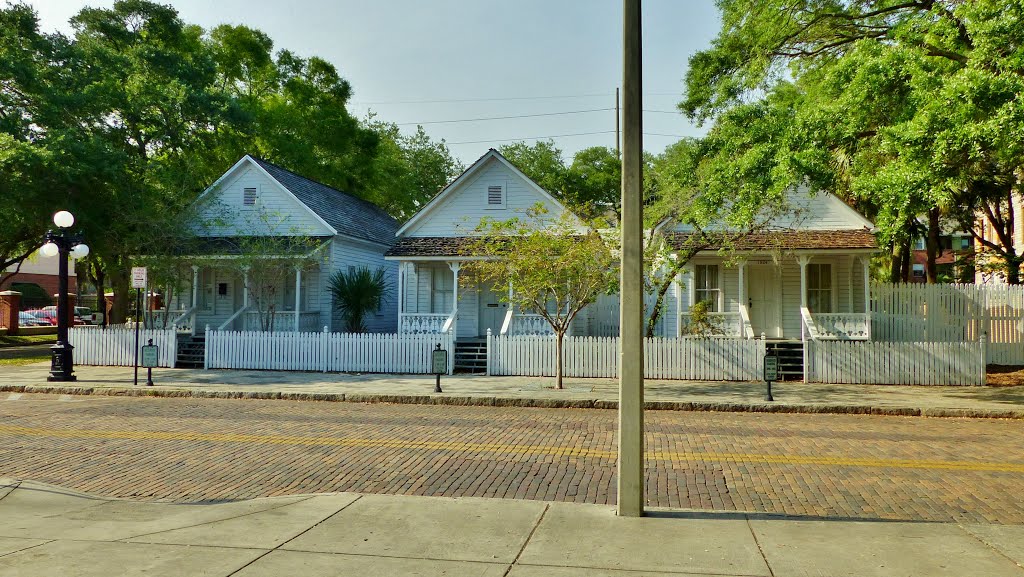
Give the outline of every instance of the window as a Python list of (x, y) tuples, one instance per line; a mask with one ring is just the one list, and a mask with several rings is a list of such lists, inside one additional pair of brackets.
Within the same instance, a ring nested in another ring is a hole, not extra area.
[(809, 310), (813, 313), (832, 313), (832, 272), (830, 264), (809, 264), (807, 267), (807, 300)]
[(487, 187), (487, 208), (505, 208), (505, 203), (504, 186), (500, 184), (492, 184)]
[(710, 301), (708, 309), (711, 313), (720, 311), (720, 298), (719, 269), (718, 265), (695, 265), (695, 302)]
[(912, 273), (913, 277), (918, 278), (925, 278), (925, 266), (922, 264), (913, 264)]
[(914, 250), (926, 250), (926, 240), (922, 237), (917, 237), (914, 242)]
[(248, 206), (254, 206), (256, 201), (257, 194), (257, 190), (255, 187), (247, 188), (249, 187), (243, 189), (243, 205)]
[(450, 270), (439, 268), (432, 269), (431, 294), (431, 313), (450, 313), (453, 309), (453, 300), (454, 294), (453, 287), (454, 281), (453, 274)]

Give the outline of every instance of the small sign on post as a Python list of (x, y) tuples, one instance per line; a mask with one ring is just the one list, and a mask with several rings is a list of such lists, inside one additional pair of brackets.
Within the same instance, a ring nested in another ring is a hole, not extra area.
[(763, 373), (763, 377), (767, 384), (767, 391), (765, 399), (767, 401), (774, 401), (771, 389), (771, 383), (778, 380), (778, 364), (779, 358), (775, 355), (766, 355), (764, 358)]
[(434, 392), (439, 393), (443, 392), (441, 388), (440, 381), (441, 375), (447, 373), (448, 369), (448, 351), (441, 348), (441, 344), (438, 343), (432, 353), (432, 372), (436, 377)]
[(142, 304), (141, 293), (147, 284), (147, 267), (132, 267), (131, 272), (131, 287), (137, 290), (135, 328), (134, 377), (133, 386), (138, 386), (139, 348), (140, 317)]
[(157, 367), (158, 366), (159, 352), (159, 346), (153, 344), (153, 339), (148, 339), (148, 344), (141, 348), (142, 354), (142, 366), (147, 368), (147, 386), (153, 386), (152, 373), (152, 368)]

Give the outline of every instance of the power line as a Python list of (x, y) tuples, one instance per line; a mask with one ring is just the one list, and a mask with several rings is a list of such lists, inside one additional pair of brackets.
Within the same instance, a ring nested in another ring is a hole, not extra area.
[(614, 133), (614, 130), (601, 131), (563, 134), (532, 137), (527, 137), (500, 139), (491, 139), (471, 141), (445, 142), (446, 145), (475, 144), (483, 143), (504, 142), (531, 140), (539, 140), (551, 138), (582, 136)]
[(552, 99), (560, 99), (581, 98), (603, 96), (607, 97), (611, 93), (594, 93), (590, 94), (562, 95), (515, 97), (476, 98), (458, 99), (413, 100), (373, 101), (354, 101), (349, 104), (417, 104), (440, 103), (474, 102), (493, 101), (535, 100)]
[[(471, 141), (445, 142), (446, 145), (478, 144), (483, 143), (514, 142), (532, 140), (538, 140), (568, 137), (584, 136), (606, 134), (613, 134), (614, 130), (576, 133), (561, 134), (531, 137), (496, 139), (477, 140)], [(655, 136), (681, 138), (685, 138), (685, 135), (681, 135), (643, 132), (643, 134), (649, 136)]]
[(596, 109), (579, 110), (559, 112), (515, 115), (488, 117), (465, 119), (455, 119), (431, 121), (419, 122), (412, 122), (396, 123), (397, 126), (437, 124), (486, 121), (495, 120), (513, 119), (535, 117), (540, 117), (599, 112), (613, 111), (615, 108), (600, 108)]
[[(595, 93), (568, 95), (548, 95), (513, 97), (495, 97), (452, 99), (395, 100), (369, 101), (353, 101), (348, 104), (355, 105), (380, 104), (423, 104), (446, 103), (475, 102), (500, 101), (541, 100), (561, 99), (606, 97), (611, 96), (612, 92), (606, 93)], [(662, 96), (680, 96), (680, 93), (672, 92), (644, 92), (645, 95)]]

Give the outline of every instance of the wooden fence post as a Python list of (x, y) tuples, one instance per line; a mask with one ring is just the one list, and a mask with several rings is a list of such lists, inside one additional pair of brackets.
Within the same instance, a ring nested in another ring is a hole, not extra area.
[(205, 327), (205, 333), (204, 360), (204, 370), (208, 370), (209, 368), (211, 341), (210, 337), (211, 335), (210, 325), (208, 323)]
[(982, 330), (979, 338), (980, 344), (980, 354), (981, 358), (980, 369), (981, 373), (980, 384), (985, 385), (987, 381), (987, 369), (986, 346), (987, 336), (986, 331)]
[(322, 372), (324, 373), (328, 372), (329, 362), (329, 345), (330, 335), (328, 326), (324, 325), (321, 337), (321, 360)]

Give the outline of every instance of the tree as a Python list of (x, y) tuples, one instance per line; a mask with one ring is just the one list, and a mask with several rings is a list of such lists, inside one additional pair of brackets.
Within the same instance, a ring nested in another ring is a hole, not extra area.
[(556, 388), (563, 388), (563, 343), (565, 334), (580, 311), (603, 294), (613, 291), (618, 279), (617, 263), (610, 247), (593, 228), (587, 227), (568, 212), (555, 219), (539, 205), (530, 209), (524, 217), (502, 221), (483, 219), (476, 231), (481, 235), (473, 244), (473, 253), (487, 258), (463, 262), (466, 282), (493, 283), (494, 288), (512, 308), (537, 313), (548, 323), (555, 335)]
[[(679, 107), (693, 119), (711, 121), (726, 111), (781, 92), (795, 93), (792, 127), (794, 172), (783, 175), (792, 183), (804, 179), (875, 209), (881, 237), (898, 254), (906, 254), (908, 225), (919, 215), (927, 213), (930, 226), (940, 225), (936, 212), (947, 214), (999, 259), (1008, 282), (1020, 282), (1021, 249), (1012, 243), (1013, 214), (1021, 199), (1020, 177), (1024, 155), (1024, 105), (1024, 66), (1015, 49), (1024, 39), (1019, 23), (1024, 13), (1022, 0), (912, 0), (907, 2), (834, 0), (823, 2), (776, 0), (722, 0), (723, 26), (711, 49), (694, 55), (686, 77), (687, 95)], [(986, 225), (994, 228), (994, 239), (983, 234)]]
[(329, 278), (329, 288), (334, 300), (334, 309), (341, 313), (349, 332), (360, 333), (367, 331), (364, 320), (366, 314), (379, 310), (387, 301), (387, 294), (390, 287), (383, 268), (378, 268), (373, 271), (366, 267), (359, 267), (348, 271), (338, 270)]
[(434, 142), (419, 125), (413, 135), (403, 135), (396, 124), (377, 120), (371, 115), (363, 123), (379, 137), (379, 145), (370, 170), (372, 176), (365, 196), (400, 221), (407, 220), (421, 208), (443, 188), (464, 170), (463, 164), (453, 157), (444, 140)]

